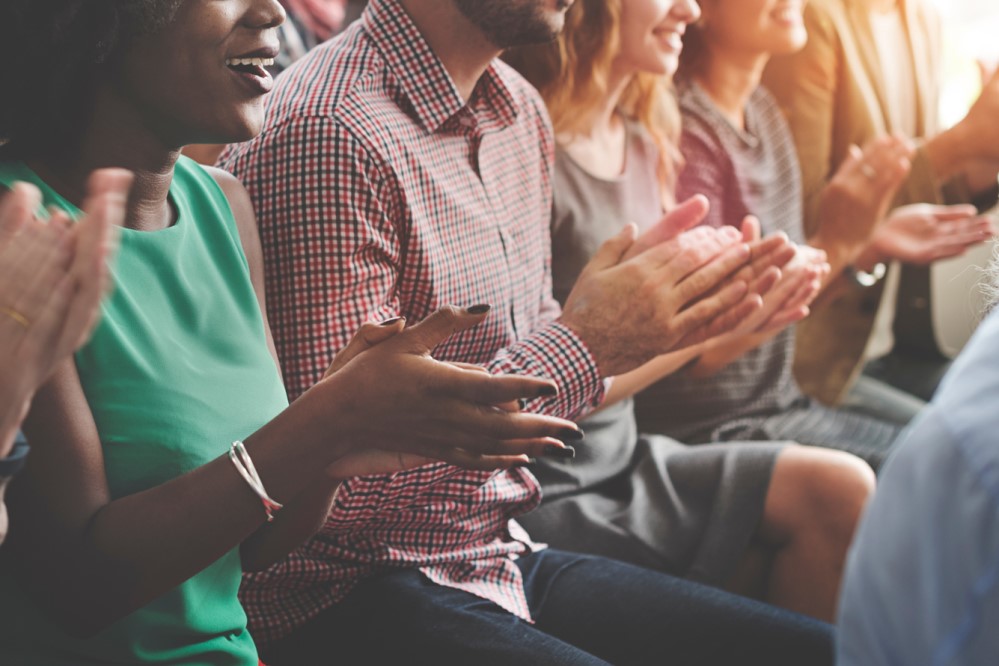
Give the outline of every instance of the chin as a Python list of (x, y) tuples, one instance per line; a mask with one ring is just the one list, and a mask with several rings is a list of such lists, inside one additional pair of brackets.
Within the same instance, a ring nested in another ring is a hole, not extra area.
[(776, 56), (781, 56), (794, 54), (803, 49), (807, 42), (807, 37), (796, 37), (783, 41), (770, 50), (771, 55)]

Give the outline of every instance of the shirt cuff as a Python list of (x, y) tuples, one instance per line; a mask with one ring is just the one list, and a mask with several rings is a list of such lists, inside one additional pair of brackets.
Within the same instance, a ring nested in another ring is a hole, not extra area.
[(598, 369), (596, 361), (582, 339), (565, 325), (555, 322), (536, 332), (529, 338), (517, 343), (507, 350), (506, 359), (497, 359), (501, 364), (493, 370), (544, 377), (554, 380), (559, 387), (559, 394), (551, 398), (538, 398), (527, 406), (528, 411), (550, 414), (571, 419), (600, 405), (605, 396), (605, 382)]

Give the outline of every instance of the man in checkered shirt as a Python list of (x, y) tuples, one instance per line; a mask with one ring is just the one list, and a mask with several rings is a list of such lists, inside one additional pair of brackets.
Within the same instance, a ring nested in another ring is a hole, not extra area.
[[(570, 0), (373, 0), (360, 21), (298, 62), (280, 78), (268, 102), (268, 119), (259, 138), (223, 153), (220, 164), (241, 178), (254, 199), (265, 255), (269, 315), (292, 400), (319, 379), (333, 356), (363, 322), (401, 316), (417, 322), (442, 305), (484, 303), (493, 308), (484, 323), (435, 349), (436, 358), (480, 365), (495, 373), (513, 372), (554, 378), (561, 389), (556, 397), (540, 397), (526, 408), (572, 418), (602, 403), (607, 378), (625, 372), (658, 355), (731, 327), (757, 305), (744, 281), (721, 281), (750, 258), (737, 233), (704, 229), (676, 235), (704, 214), (699, 200), (682, 207), (637, 241), (629, 229), (600, 250), (561, 312), (551, 294), (549, 237), (553, 136), (538, 94), (496, 58), (505, 47), (554, 37)], [(602, 558), (558, 552), (534, 543), (513, 519), (538, 505), (541, 488), (524, 466), (497, 472), (468, 471), (441, 462), (408, 470), (388, 468), (375, 456), (343, 482), (327, 522), (314, 538), (280, 565), (246, 578), (243, 597), (254, 635), (273, 664), (362, 663), (632, 663), (658, 655), (684, 664), (696, 660), (794, 664), (831, 662), (829, 628), (820, 623), (678, 579)]]

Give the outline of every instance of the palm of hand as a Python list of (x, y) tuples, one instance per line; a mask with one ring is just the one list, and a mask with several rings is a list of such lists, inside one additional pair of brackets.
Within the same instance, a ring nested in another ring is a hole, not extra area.
[(887, 258), (915, 264), (927, 264), (937, 260), (960, 255), (970, 246), (984, 241), (995, 233), (991, 221), (984, 217), (979, 217), (972, 206), (934, 206), (926, 204), (917, 204), (896, 209), (880, 227), (874, 238), (874, 248)]

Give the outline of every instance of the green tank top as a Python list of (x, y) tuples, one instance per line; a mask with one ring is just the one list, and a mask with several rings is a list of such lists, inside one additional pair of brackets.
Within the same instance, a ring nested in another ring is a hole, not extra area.
[[(103, 316), (91, 340), (75, 355), (80, 379), (100, 434), (111, 496), (118, 498), (153, 487), (188, 472), (226, 453), (233, 440), (246, 438), (287, 406), (286, 394), (266, 342), (264, 326), (235, 222), (226, 198), (210, 174), (183, 156), (177, 164), (169, 195), (178, 215), (176, 225), (150, 233), (124, 229), (113, 273), (116, 285), (103, 307)], [(257, 655), (237, 593), (242, 573), (238, 549), (232, 550), (202, 572), (88, 640), (72, 639), (42, 615), (31, 595), (19, 588), (14, 558), (0, 564), (0, 663), (24, 665), (116, 664), (257, 665)], [(0, 183), (8, 187), (16, 180), (32, 182), (42, 190), (46, 202), (78, 216), (80, 211), (52, 190), (22, 163), (0, 163)]]

